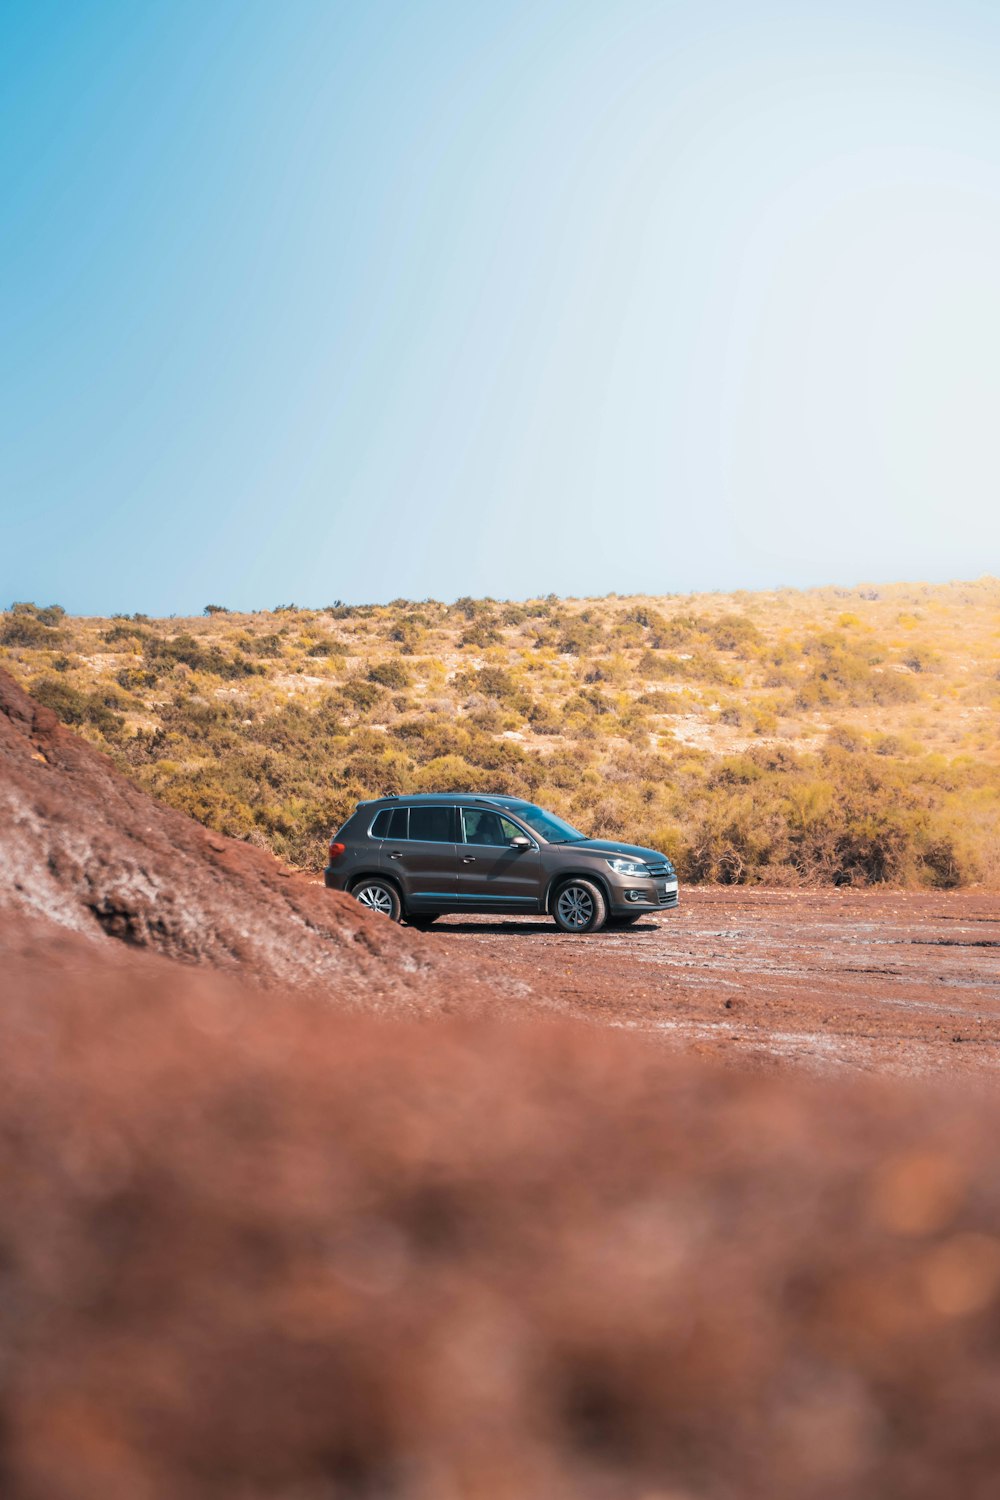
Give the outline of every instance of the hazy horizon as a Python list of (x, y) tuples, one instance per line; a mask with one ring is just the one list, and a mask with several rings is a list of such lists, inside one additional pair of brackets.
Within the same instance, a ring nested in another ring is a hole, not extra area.
[(359, 10), (320, 3), (84, 3), (11, 2), (0, 17), (0, 167), (5, 229), (0, 241), (0, 601), (58, 602), (75, 613), (195, 614), (209, 601), (241, 609), (294, 601), (564, 597), (855, 586), (879, 578), (941, 582), (1000, 572), (1000, 287), (1000, 16), (971, 3), (781, 5), (519, 2), (477, 11), (440, 1)]
[[(732, 598), (790, 594), (830, 594), (878, 600), (880, 592), (928, 589), (971, 588), (1000, 582), (996, 576), (986, 573), (974, 578), (926, 579), (861, 579), (854, 583), (831, 582), (808, 585), (776, 585), (772, 587), (669, 591), (656, 594), (649, 591), (607, 591), (601, 594), (555, 594), (551, 591), (528, 595), (503, 595), (396, 596), (392, 598), (304, 600), (278, 601), (272, 605), (260, 602), (241, 607), (213, 599), (199, 607), (188, 610), (110, 612), (66, 610), (69, 617), (81, 619), (106, 619), (135, 613), (151, 620), (194, 619), (214, 613), (230, 615), (274, 614), (294, 611), (321, 613), (338, 605), (357, 609), (438, 604), (451, 607), (463, 598), (475, 597), (477, 601), (500, 605), (524, 603), (551, 598), (567, 604), (648, 598), (659, 600), (694, 600), (713, 597)], [(13, 604), (31, 604), (39, 609), (62, 604), (58, 599), (0, 601), (0, 610), (9, 610)]]

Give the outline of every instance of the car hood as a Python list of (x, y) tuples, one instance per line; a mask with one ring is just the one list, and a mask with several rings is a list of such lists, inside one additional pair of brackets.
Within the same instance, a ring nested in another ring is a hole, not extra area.
[(581, 839), (558, 847), (604, 855), (606, 857), (622, 856), (651, 864), (672, 863), (665, 854), (646, 847), (629, 845), (622, 842), (597, 839)]

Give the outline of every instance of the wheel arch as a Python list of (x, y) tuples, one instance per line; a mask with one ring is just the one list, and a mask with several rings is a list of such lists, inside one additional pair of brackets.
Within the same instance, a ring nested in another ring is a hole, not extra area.
[(612, 904), (609, 886), (603, 875), (594, 873), (588, 870), (578, 870), (574, 871), (561, 871), (553, 875), (545, 892), (544, 909), (547, 914), (552, 914), (556, 894), (563, 886), (576, 880), (584, 880), (597, 887), (603, 896), (608, 914), (610, 913)]
[(394, 889), (400, 902), (401, 910), (405, 911), (405, 900), (400, 883), (394, 875), (384, 872), (376, 867), (362, 871), (352, 876), (345, 889), (348, 894), (353, 894), (356, 889), (366, 881), (374, 879), (380, 880)]

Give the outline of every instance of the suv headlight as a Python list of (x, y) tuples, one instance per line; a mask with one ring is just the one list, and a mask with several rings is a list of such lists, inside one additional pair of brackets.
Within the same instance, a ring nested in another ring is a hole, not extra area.
[(619, 856), (606, 860), (610, 867), (620, 875), (637, 878), (648, 878), (650, 873), (645, 864), (625, 857)]

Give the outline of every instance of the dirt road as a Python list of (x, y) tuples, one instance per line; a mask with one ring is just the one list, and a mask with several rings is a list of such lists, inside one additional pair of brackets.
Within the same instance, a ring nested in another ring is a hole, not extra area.
[(567, 1011), (603, 1025), (654, 1031), (684, 1048), (762, 1064), (785, 1059), (823, 1071), (846, 1066), (907, 1074), (1000, 1071), (1000, 894), (987, 892), (919, 893), (846, 890), (795, 892), (715, 888), (683, 891), (680, 910), (641, 922), (631, 929), (580, 938), (560, 934), (548, 919), (444, 918), (433, 928), (482, 968), (524, 978), (560, 1012)]

